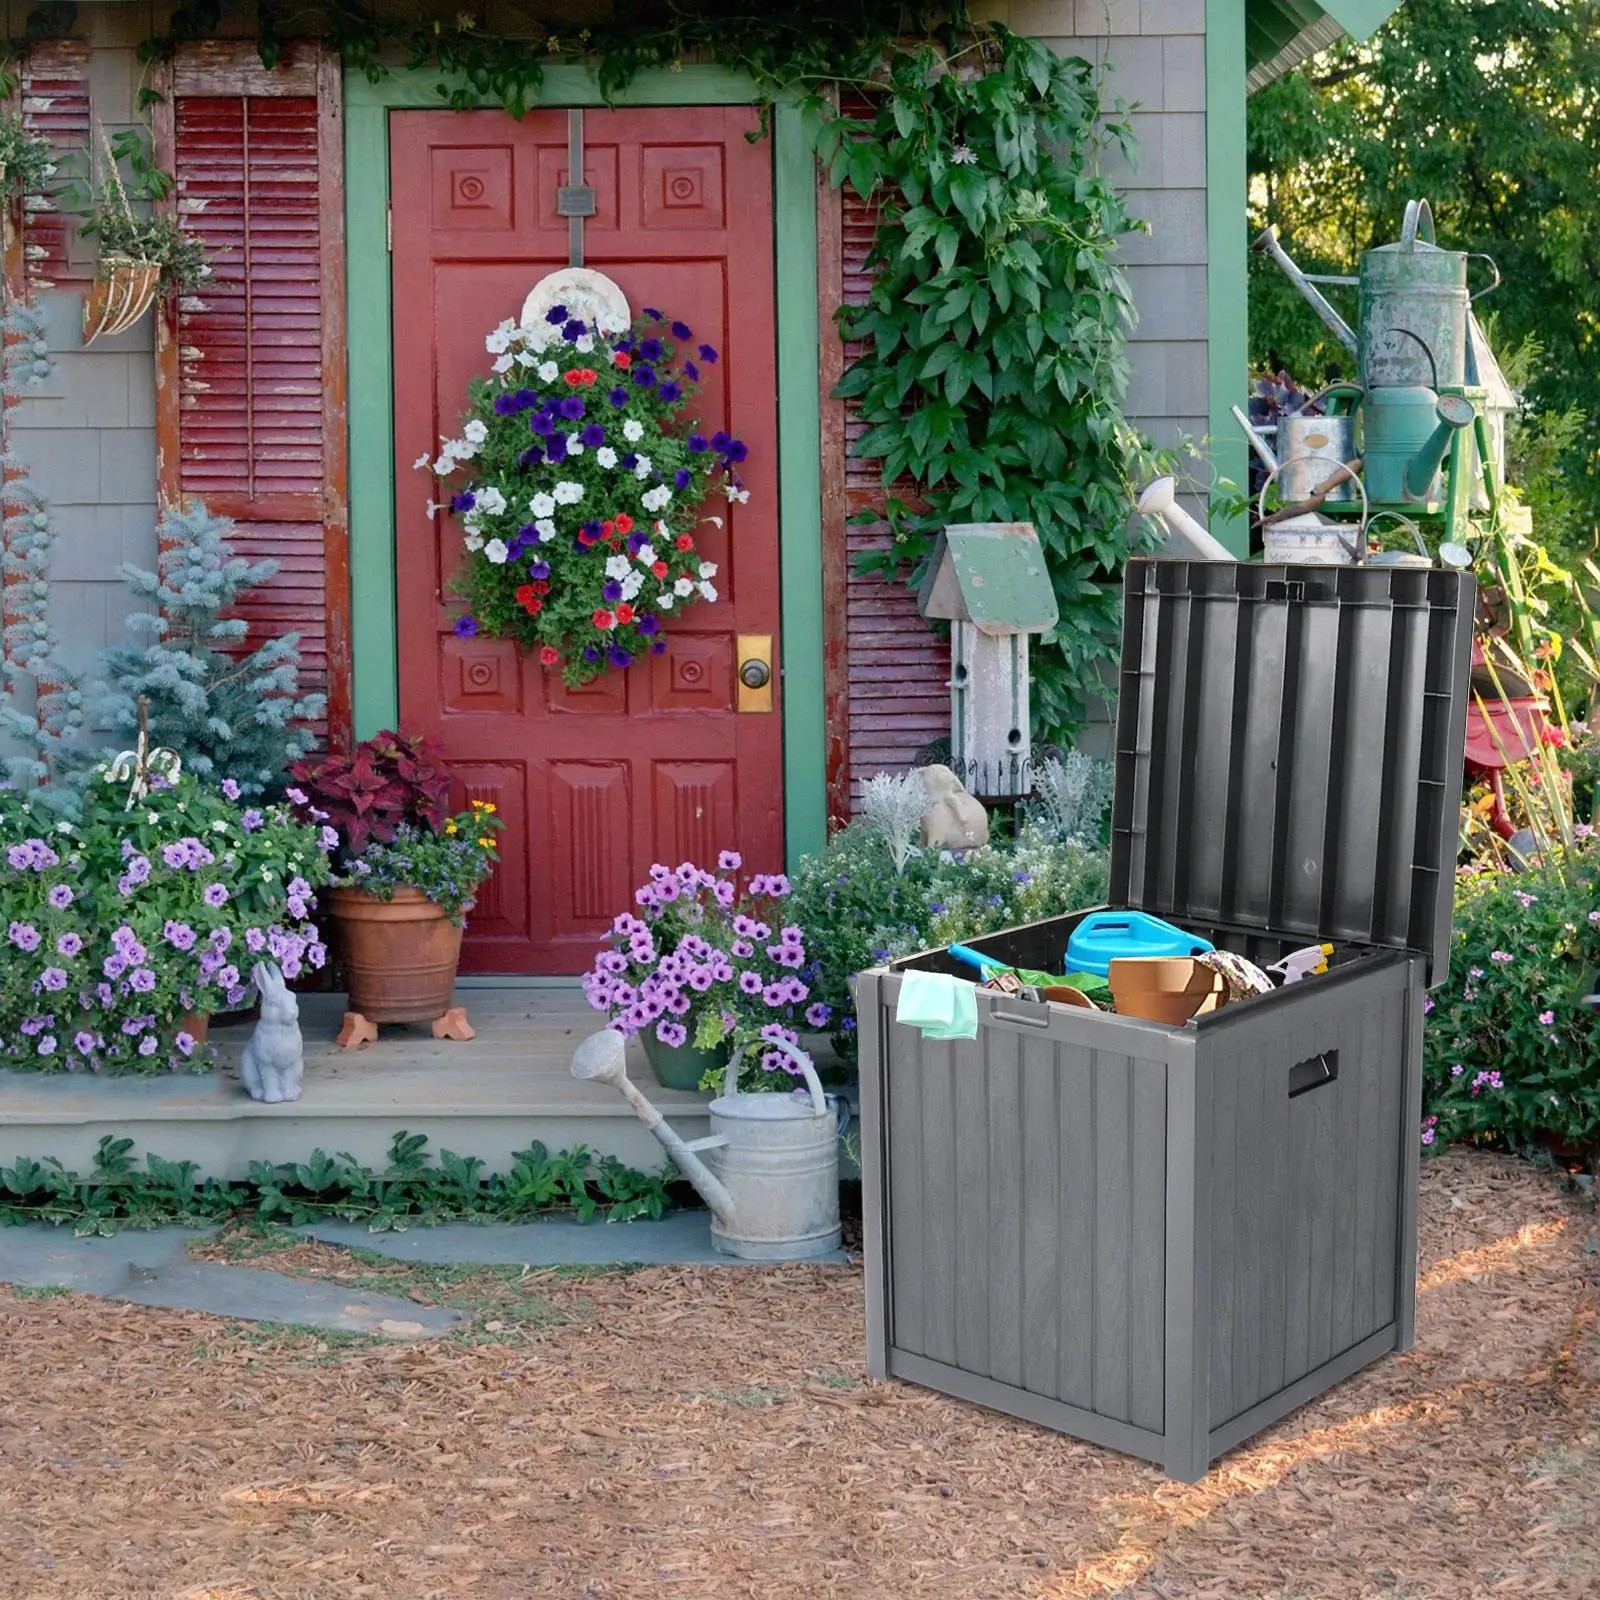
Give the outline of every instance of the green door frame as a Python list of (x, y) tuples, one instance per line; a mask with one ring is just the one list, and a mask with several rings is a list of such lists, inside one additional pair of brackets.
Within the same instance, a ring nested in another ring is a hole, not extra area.
[[(779, 504), (786, 852), (789, 866), (823, 846), (826, 838), (818, 293), (815, 166), (796, 105), (780, 102), (773, 115)], [(388, 119), (392, 109), (442, 109), (436, 72), (397, 71), (374, 84), (352, 69), (344, 76), (350, 465), (350, 554), (354, 720), (357, 737), (366, 737), (398, 720), (394, 513), (395, 481), (388, 209), (390, 194)], [(746, 76), (710, 66), (686, 66), (680, 71), (648, 70), (611, 102), (620, 106), (755, 104), (760, 97)], [(594, 75), (583, 67), (547, 68), (540, 107), (604, 106)]]

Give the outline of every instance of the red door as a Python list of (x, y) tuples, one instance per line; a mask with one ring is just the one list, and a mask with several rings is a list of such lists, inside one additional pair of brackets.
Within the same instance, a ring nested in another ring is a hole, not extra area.
[(781, 871), (783, 838), (780, 712), (737, 711), (737, 636), (770, 636), (776, 663), (779, 631), (774, 292), (771, 143), (746, 140), (758, 119), (749, 107), (585, 112), (586, 180), (597, 191), (597, 213), (586, 222), (585, 263), (617, 281), (634, 311), (658, 307), (723, 352), (698, 397), (703, 431), (728, 427), (748, 443), (747, 504), (707, 506), (724, 524), (700, 528), (696, 542), (717, 568), (718, 601), (698, 604), (669, 626), (668, 649), (574, 691), (504, 640), (455, 637), (447, 587), (462, 535), (452, 518), (427, 519), (433, 482), (409, 464), (457, 432), (470, 377), (487, 372), (486, 334), (519, 309), (536, 280), (567, 263), (568, 223), (556, 213), (556, 188), (567, 183), (567, 114), (536, 111), (519, 124), (500, 112), (403, 112), (391, 116), (397, 585), (400, 725), (441, 738), (463, 797), (493, 801), (506, 823), (501, 864), (469, 922), (462, 970), (499, 973), (570, 974), (589, 965), (597, 935), (625, 908), (653, 862), (714, 864), (720, 850), (739, 849), (751, 871)]

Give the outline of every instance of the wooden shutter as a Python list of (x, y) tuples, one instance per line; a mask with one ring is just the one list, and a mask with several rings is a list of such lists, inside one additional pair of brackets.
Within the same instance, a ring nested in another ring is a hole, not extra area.
[[(849, 454), (865, 430), (851, 402), (825, 401), (823, 448), (826, 613), (842, 616), (842, 637), (828, 636), (829, 746), (829, 803), (832, 816), (853, 812), (856, 781), (883, 770), (905, 770), (925, 744), (950, 735), (949, 649), (920, 615), (909, 587), (855, 572), (857, 555), (888, 545), (887, 524), (850, 525), (847, 519), (863, 510), (882, 511), (885, 499), (878, 464)], [(847, 185), (824, 196), (820, 231), (824, 342), (822, 379), (825, 396), (860, 347), (840, 345), (831, 320), (836, 307), (865, 304), (874, 281), (865, 266), (877, 225), (877, 210)], [(844, 101), (845, 114), (864, 117), (871, 110), (863, 99), (851, 96)], [(901, 498), (916, 501), (910, 484), (896, 486)], [(837, 721), (842, 712), (846, 730), (836, 743)]]
[[(94, 132), (91, 123), (89, 71), (90, 44), (83, 40), (59, 40), (35, 44), (19, 67), (20, 102), (24, 123), (29, 132), (48, 140), (57, 153), (58, 164), (70, 157), (81, 161), (90, 148)], [(93, 246), (81, 240), (75, 250), (72, 242), (82, 219), (63, 215), (51, 205), (29, 201), (21, 236), (26, 290), (85, 283), (93, 276)]]
[(351, 737), (341, 86), (338, 61), (310, 43), (291, 45), (278, 68), (267, 70), (250, 44), (216, 43), (183, 48), (165, 72), (156, 134), (163, 161), (176, 177), (175, 205), (181, 218), (208, 246), (215, 275), (203, 288), (166, 307), (158, 325), (158, 491), (164, 508), (200, 498), (212, 512), (235, 520), (239, 554), (279, 561), (281, 571), (240, 609), (250, 624), (249, 648), (289, 631), (300, 633), (302, 688), (328, 694), (325, 736), (337, 748)]

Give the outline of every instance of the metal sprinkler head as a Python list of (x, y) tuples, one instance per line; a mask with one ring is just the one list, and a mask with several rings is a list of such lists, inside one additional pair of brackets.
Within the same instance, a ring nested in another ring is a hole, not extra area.
[(626, 1079), (625, 1060), (625, 1042), (622, 1035), (614, 1029), (606, 1028), (582, 1041), (574, 1052), (571, 1064), (572, 1075), (577, 1079), (619, 1085)]

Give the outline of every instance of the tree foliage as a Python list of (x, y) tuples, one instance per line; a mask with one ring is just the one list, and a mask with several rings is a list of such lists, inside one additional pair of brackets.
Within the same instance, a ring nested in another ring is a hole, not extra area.
[[(1397, 238), (1406, 200), (1420, 196), (1431, 201), (1441, 245), (1493, 256), (1505, 280), (1477, 309), (1493, 316), (1502, 350), (1538, 349), (1538, 360), (1526, 362), (1524, 448), (1550, 474), (1534, 496), (1561, 508), (1566, 527), (1540, 527), (1545, 542), (1587, 545), (1600, 509), (1600, 440), (1573, 419), (1600, 418), (1600, 2), (1586, 0), (1409, 0), (1368, 45), (1340, 44), (1255, 94), (1248, 109), (1252, 233), (1270, 220), (1307, 271), (1355, 273), (1362, 251)], [(1251, 356), (1256, 363), (1288, 368), (1304, 383), (1353, 374), (1353, 361), (1267, 257), (1253, 254), (1250, 275)], [(1471, 263), (1474, 289), (1487, 281), (1482, 263)]]

